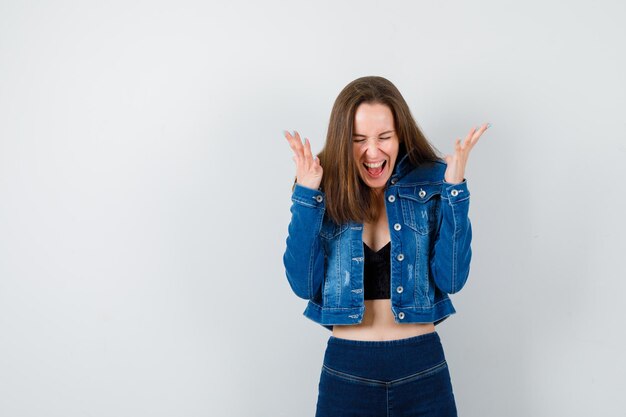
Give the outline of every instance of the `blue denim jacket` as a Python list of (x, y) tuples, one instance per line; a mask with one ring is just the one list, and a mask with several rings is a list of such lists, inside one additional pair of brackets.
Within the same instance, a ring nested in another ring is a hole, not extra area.
[[(446, 164), (443, 160), (414, 167), (405, 153), (395, 167), (385, 189), (385, 202), (391, 238), (391, 310), (397, 323), (439, 323), (456, 312), (448, 295), (460, 291), (466, 283), (469, 274), (471, 255), (471, 224), (468, 216), (470, 195), (465, 178), (460, 184), (447, 183), (444, 179)], [(333, 325), (361, 323), (365, 309), (363, 282), (364, 256), (362, 236), (363, 224), (354, 222), (337, 225), (325, 215), (325, 197), (324, 192), (296, 184), (292, 194), (291, 217), (283, 260), (288, 281), (294, 293), (309, 302), (303, 314), (331, 331)]]

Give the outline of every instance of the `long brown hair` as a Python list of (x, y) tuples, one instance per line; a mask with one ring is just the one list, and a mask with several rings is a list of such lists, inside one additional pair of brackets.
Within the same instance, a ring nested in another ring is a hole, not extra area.
[(386, 105), (390, 108), (394, 119), (395, 130), (400, 144), (396, 165), (403, 154), (407, 153), (411, 163), (415, 166), (426, 162), (439, 160), (438, 151), (426, 138), (417, 125), (404, 98), (394, 84), (381, 76), (365, 76), (350, 82), (339, 94), (335, 101), (331, 112), (325, 145), (318, 155), (323, 171), (322, 182), (320, 188), (325, 194), (326, 213), (335, 223), (340, 224), (349, 221), (375, 221), (379, 216), (379, 205), (372, 189), (363, 182), (358, 172), (352, 149), (354, 117), (358, 106), (363, 103), (378, 103)]

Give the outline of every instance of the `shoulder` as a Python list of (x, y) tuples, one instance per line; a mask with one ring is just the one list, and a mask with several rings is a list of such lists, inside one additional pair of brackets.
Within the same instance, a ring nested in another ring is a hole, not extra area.
[(413, 166), (412, 168), (399, 182), (403, 184), (407, 184), (425, 182), (436, 182), (443, 181), (447, 166), (446, 162), (440, 159), (436, 161), (423, 163), (417, 166)]

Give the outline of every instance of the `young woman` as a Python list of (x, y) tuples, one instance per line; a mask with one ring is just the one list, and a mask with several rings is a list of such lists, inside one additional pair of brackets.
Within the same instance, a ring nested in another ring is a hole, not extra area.
[(296, 295), (309, 301), (303, 315), (332, 331), (327, 344), (320, 378), (316, 417), (381, 416), (457, 416), (449, 371), (436, 325), (456, 312), (447, 294), (457, 293), (464, 286), (469, 274), (472, 230), (468, 215), (470, 195), (464, 175), (469, 153), (489, 124), (471, 129), (464, 141), (456, 140), (454, 153), (440, 158), (417, 126), (404, 99), (396, 87), (384, 77), (368, 76), (351, 81), (339, 94), (332, 109), (325, 146), (317, 156), (312, 155), (310, 142), (285, 131), (285, 136), (294, 154), (296, 178), (292, 191), (291, 217), (283, 260), (289, 284)]

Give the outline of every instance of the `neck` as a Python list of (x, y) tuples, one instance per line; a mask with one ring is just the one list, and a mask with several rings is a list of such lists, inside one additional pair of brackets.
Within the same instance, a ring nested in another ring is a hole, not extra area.
[(384, 189), (372, 189), (372, 192), (375, 198), (375, 201), (379, 203), (380, 205), (384, 205)]

